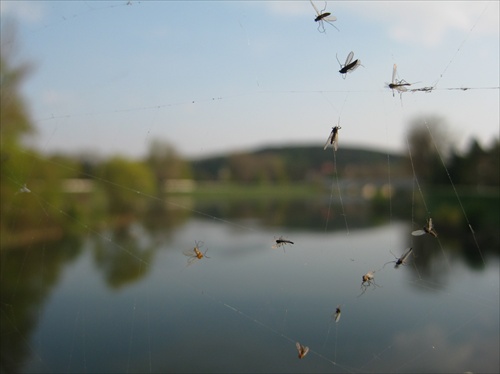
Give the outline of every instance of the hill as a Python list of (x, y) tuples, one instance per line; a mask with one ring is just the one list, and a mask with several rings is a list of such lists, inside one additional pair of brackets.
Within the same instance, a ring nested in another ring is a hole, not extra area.
[(260, 182), (264, 181), (275, 182), (310, 181), (334, 174), (336, 164), (339, 176), (353, 179), (376, 178), (386, 178), (388, 170), (388, 163), (390, 163), (391, 174), (395, 176), (408, 175), (407, 159), (402, 155), (358, 148), (341, 147), (335, 155), (331, 149), (323, 150), (322, 145), (307, 145), (301, 146), (266, 147), (249, 152), (242, 152), (190, 161), (194, 180), (206, 181)]

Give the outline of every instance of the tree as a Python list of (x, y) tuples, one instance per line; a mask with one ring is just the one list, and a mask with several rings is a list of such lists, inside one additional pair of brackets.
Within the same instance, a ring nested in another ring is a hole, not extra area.
[(409, 150), (409, 156), (416, 175), (420, 182), (425, 183), (445, 183), (446, 175), (443, 171), (441, 157), (445, 163), (448, 160), (451, 154), (452, 141), (447, 130), (445, 122), (443, 118), (436, 116), (417, 117), (410, 122), (409, 129), (406, 136)]
[(191, 178), (191, 172), (189, 164), (179, 157), (173, 146), (166, 142), (158, 140), (154, 140), (150, 146), (149, 153), (145, 161), (152, 171), (155, 177), (158, 191), (162, 191), (165, 183), (169, 179), (184, 179)]
[(106, 194), (110, 213), (115, 214), (119, 214), (134, 213), (145, 208), (144, 203), (145, 199), (139, 199), (140, 195), (151, 195), (155, 194), (155, 188), (154, 177), (150, 169), (144, 163), (128, 160), (121, 157), (114, 157), (100, 165), (102, 166), (99, 175), (99, 180), (103, 181), (101, 186), (104, 190)]
[(20, 93), (20, 86), (22, 82), (27, 76), (31, 69), (30, 64), (24, 63), (15, 66), (15, 30), (13, 24), (7, 23), (2, 26), (1, 35), (0, 64), (0, 128), (2, 151), (2, 162), (7, 156), (13, 145), (17, 146), (21, 136), (27, 134), (32, 133), (34, 129), (32, 125), (26, 108), (26, 104)]

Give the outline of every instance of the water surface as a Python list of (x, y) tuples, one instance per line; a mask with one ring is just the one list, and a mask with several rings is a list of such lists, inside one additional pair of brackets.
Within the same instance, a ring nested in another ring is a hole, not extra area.
[[(313, 229), (306, 224), (280, 225), (268, 224), (269, 215), (234, 219), (219, 211), (220, 215), (199, 217), (195, 214), (162, 231), (160, 222), (135, 222), (116, 231), (93, 232), (74, 240), (2, 252), (2, 370), (31, 373), (50, 372), (435, 372), (497, 372), (499, 367), (499, 259), (485, 251), (486, 264), (482, 263), (475, 247), (468, 247), (466, 257), (453, 239), (411, 236), (412, 224), (398, 220), (374, 225), (348, 214), (348, 228), (340, 214), (330, 216), (329, 226), (325, 231), (325, 217), (321, 215)], [(189, 266), (182, 250), (195, 246), (195, 241), (203, 241), (207, 256)], [(400, 255), (411, 245), (415, 253), (407, 265), (394, 269), (393, 254)], [(361, 278), (367, 271), (375, 271), (375, 284), (362, 293)], [(274, 239), (282, 235), (296, 244), (272, 250)], [(310, 353), (301, 361), (297, 358), (295, 341), (310, 347)], [(338, 304), (343, 309), (339, 322), (335, 323), (332, 318)]]

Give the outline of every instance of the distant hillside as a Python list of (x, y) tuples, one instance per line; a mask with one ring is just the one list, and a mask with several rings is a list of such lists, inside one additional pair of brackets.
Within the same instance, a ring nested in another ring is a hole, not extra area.
[[(213, 181), (222, 180), (240, 182), (255, 182), (264, 181), (279, 182), (313, 180), (332, 175), (334, 171), (334, 155), (332, 149), (323, 150), (322, 145), (267, 147), (250, 152), (233, 153), (227, 155), (207, 158), (190, 162), (195, 180)], [(397, 154), (357, 148), (350, 148), (342, 147), (336, 153), (336, 160), (339, 176), (351, 178), (372, 178), (377, 177), (386, 178), (389, 159), (392, 175), (397, 176), (408, 175), (406, 158)]]

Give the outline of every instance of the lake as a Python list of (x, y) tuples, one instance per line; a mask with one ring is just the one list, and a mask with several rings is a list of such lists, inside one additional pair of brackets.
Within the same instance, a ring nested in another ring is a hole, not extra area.
[[(334, 205), (329, 209), (314, 202), (250, 202), (237, 206), (227, 202), (214, 204), (179, 200), (162, 214), (133, 221), (117, 230), (89, 231), (84, 235), (61, 241), (1, 251), (2, 327), (2, 372), (40, 373), (45, 372), (284, 372), (499, 372), (499, 263), (497, 242), (480, 241), (475, 245), (470, 232), (463, 233), (463, 238), (439, 233), (439, 222), (435, 222), (439, 237), (410, 235), (418, 224), (385, 216), (379, 220), (363, 206), (345, 201), (345, 211)], [(188, 264), (189, 258), (183, 252), (193, 248), (198, 240), (204, 257)], [(407, 264), (396, 268), (394, 262), (409, 247), (414, 248)], [(296, 341), (310, 348), (303, 360), (297, 357)], [(270, 248), (280, 236), (295, 242), (275, 249)], [(362, 285), (362, 276), (373, 270), (373, 283)], [(342, 311), (337, 323), (333, 316), (338, 306)]]

